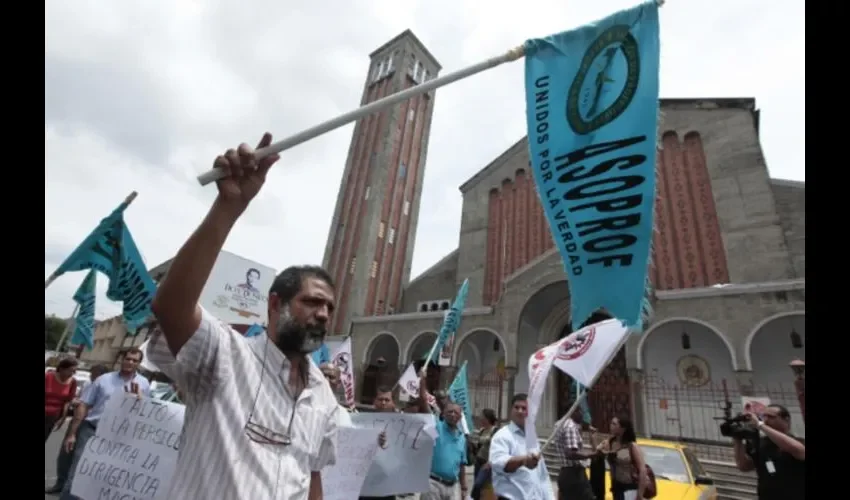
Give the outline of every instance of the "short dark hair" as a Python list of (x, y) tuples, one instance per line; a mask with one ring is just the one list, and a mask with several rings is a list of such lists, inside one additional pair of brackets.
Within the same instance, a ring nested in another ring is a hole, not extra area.
[(394, 391), (390, 387), (383, 385), (376, 388), (376, 397), (378, 395), (377, 394), (386, 393), (391, 393)]
[(791, 416), (789, 410), (784, 406), (780, 404), (771, 404), (767, 406), (769, 407), (777, 409), (777, 413), (779, 417), (783, 419), (790, 420)]
[(96, 377), (104, 374), (108, 372), (109, 372), (109, 368), (106, 366), (102, 364), (98, 364), (90, 368), (90, 374), (92, 377)]
[(249, 268), (246, 272), (246, 277), (252, 273), (255, 273), (259, 276), (261, 276), (261, 272), (258, 269), (254, 268)]
[(495, 425), (498, 421), (496, 413), (493, 409), (487, 408), (482, 411), (482, 415), (491, 425)]
[(269, 295), (274, 294), (285, 304), (290, 302), (301, 290), (304, 279), (308, 277), (313, 277), (325, 282), (334, 290), (335, 286), (329, 273), (319, 266), (303, 265), (305, 266), (292, 266), (285, 269), (277, 275), (269, 291)]
[(516, 402), (523, 401), (527, 401), (528, 397), (529, 396), (525, 393), (517, 393), (512, 397), (511, 402), (511, 406), (513, 406)]
[(65, 357), (58, 362), (56, 370), (63, 370), (75, 367), (79, 364), (77, 359), (70, 357)]
[(140, 348), (136, 347), (133, 347), (124, 352), (123, 357), (127, 357), (125, 356), (130, 355), (138, 354), (139, 356), (139, 361), (141, 362), (144, 358), (144, 353)]

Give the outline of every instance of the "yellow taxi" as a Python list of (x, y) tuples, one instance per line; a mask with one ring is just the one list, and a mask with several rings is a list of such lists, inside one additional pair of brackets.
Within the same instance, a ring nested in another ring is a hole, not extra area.
[[(656, 478), (657, 492), (656, 500), (717, 500), (718, 496), (713, 480), (705, 471), (695, 454), (686, 446), (680, 443), (646, 439), (638, 439), (637, 443), (641, 450), (646, 462), (652, 469)], [(606, 500), (614, 500), (610, 491), (610, 474), (606, 472)]]

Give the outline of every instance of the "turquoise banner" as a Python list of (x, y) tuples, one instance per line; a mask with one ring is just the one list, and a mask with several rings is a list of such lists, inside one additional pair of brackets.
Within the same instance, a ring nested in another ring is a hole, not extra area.
[(573, 328), (579, 325), (601, 308), (634, 329), (639, 329), (647, 309), (648, 276), (653, 228), (660, 55), (658, 5), (651, 1), (574, 30), (525, 43), (525, 61), (528, 140), (533, 173), (538, 193), (569, 278)]

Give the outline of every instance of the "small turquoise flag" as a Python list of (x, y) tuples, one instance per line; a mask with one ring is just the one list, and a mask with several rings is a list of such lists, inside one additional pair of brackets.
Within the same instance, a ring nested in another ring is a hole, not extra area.
[(329, 349), (324, 342), (320, 347), (320, 348), (312, 352), (311, 355), (314, 362), (317, 366), (320, 366), (331, 362)]
[(128, 202), (124, 202), (106, 218), (102, 220), (98, 226), (71, 254), (51, 276), (56, 278), (64, 273), (90, 269), (100, 271), (110, 279), (106, 295), (110, 300), (123, 302), (123, 316), (129, 332), (134, 335), (138, 326), (144, 323), (151, 314), (150, 305), (156, 290), (156, 284), (149, 275), (136, 245), (123, 217)]
[(79, 309), (75, 319), (75, 328), (70, 343), (73, 345), (85, 345), (90, 351), (93, 347), (94, 324), (95, 318), (96, 273), (92, 268), (86, 276), (72, 298), (78, 304)]
[(424, 360), (431, 356), (430, 361), (434, 361), (434, 356), (438, 357), (440, 352), (450, 336), (459, 329), (465, 304), (467, 298), (469, 285), (467, 278), (462, 284), (452, 305), (445, 317), (432, 350), (425, 354), (422, 359)]
[(265, 332), (265, 330), (262, 325), (255, 323), (246, 331), (244, 335), (247, 339), (261, 334)]
[(463, 413), (463, 418), (462, 425), (464, 433), (469, 434), (474, 428), (474, 422), (472, 416), (471, 404), (469, 400), (467, 373), (467, 362), (465, 361), (458, 372), (448, 390), (448, 396), (451, 401), (461, 406)]
[(538, 194), (566, 269), (570, 289), (573, 327), (579, 325), (601, 308), (638, 331), (648, 310), (648, 268), (650, 263), (655, 193), (656, 142), (659, 107), (659, 63), (660, 55), (658, 5), (652, 0), (577, 29), (525, 42), (525, 70), (529, 153)]

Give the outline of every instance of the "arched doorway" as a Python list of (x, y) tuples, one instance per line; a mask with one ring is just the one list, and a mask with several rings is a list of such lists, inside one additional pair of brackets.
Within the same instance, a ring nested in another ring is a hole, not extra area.
[(741, 401), (736, 375), (737, 361), (734, 348), (724, 334), (708, 323), (690, 318), (669, 318), (654, 325), (643, 335), (637, 347), (637, 368), (643, 370), (644, 376), (640, 389), (643, 397), (645, 430), (653, 437), (690, 441), (727, 442), (719, 433), (717, 417), (721, 416), (724, 403), (728, 400), (737, 406)]
[(771, 403), (780, 404), (788, 408), (792, 416), (792, 432), (800, 437), (805, 437), (805, 428), (798, 391), (800, 387), (795, 385), (795, 376), (790, 366), (791, 361), (796, 360), (805, 361), (806, 338), (805, 333), (805, 313), (801, 311), (780, 314), (766, 318), (752, 329), (745, 345), (746, 365), (752, 371), (753, 387), (753, 396), (769, 398)]
[(482, 409), (489, 408), (495, 410), (499, 416), (503, 416), (504, 389), (505, 345), (501, 337), (491, 330), (478, 329), (470, 332), (463, 336), (458, 345), (454, 358), (458, 369), (465, 361), (467, 365), (467, 375), (471, 409), (477, 415)]
[(387, 331), (379, 334), (371, 340), (366, 350), (360, 398), (360, 403), (371, 404), (379, 386), (394, 386), (400, 375), (399, 370), (401, 351), (399, 343), (395, 336)]
[[(404, 365), (401, 370), (406, 369), (409, 364), (413, 363), (417, 372), (421, 369), (425, 361), (437, 338), (437, 332), (431, 331), (425, 331), (419, 333), (412, 339), (407, 348)], [(427, 384), (428, 390), (433, 392), (442, 387), (440, 383), (441, 369), (437, 364), (438, 353), (435, 353), (427, 371)]]
[[(591, 425), (603, 432), (607, 432), (611, 418), (625, 414), (630, 415), (632, 399), (630, 382), (626, 365), (625, 348), (621, 348), (609, 365), (605, 368), (594, 386), (588, 394), (586, 408), (590, 413)], [(577, 393), (572, 377), (559, 371), (557, 378), (557, 415), (562, 416), (568, 411), (575, 401)], [(570, 326), (569, 322), (563, 326), (558, 338), (562, 338), (579, 329), (611, 318), (607, 313), (600, 311), (595, 313), (578, 328), (574, 329)]]

